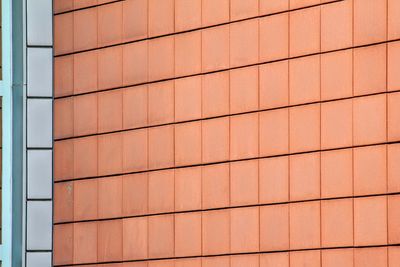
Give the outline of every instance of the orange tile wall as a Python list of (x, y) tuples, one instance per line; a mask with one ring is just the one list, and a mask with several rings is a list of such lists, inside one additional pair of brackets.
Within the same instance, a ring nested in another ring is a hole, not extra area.
[(400, 267), (400, 0), (54, 0), (55, 49), (54, 192), (54, 266), (158, 267)]

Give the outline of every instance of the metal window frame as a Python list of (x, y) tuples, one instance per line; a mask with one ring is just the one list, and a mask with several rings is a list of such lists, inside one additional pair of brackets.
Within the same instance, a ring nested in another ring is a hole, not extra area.
[(0, 247), (0, 259), (2, 267), (11, 267), (13, 262), (12, 260), (13, 252), (13, 223), (13, 185), (14, 181), (13, 176), (13, 101), (12, 86), (13, 88), (12, 73), (13, 51), (12, 46), (13, 32), (12, 34), (13, 5), (12, 0), (1, 0), (2, 36), (2, 79), (0, 82), (0, 95), (2, 99), (2, 174), (2, 220), (1, 224), (2, 228), (2, 241)]

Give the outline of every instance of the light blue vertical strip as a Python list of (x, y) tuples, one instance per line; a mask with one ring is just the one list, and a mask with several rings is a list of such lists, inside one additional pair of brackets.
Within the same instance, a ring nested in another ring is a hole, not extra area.
[(11, 24), (12, 16), (12, 0), (2, 0), (2, 78), (1, 89), (0, 89), (2, 97), (2, 245), (1, 249), (2, 263), (2, 267), (11, 267), (12, 249), (12, 94), (11, 90), (12, 68), (12, 31)]

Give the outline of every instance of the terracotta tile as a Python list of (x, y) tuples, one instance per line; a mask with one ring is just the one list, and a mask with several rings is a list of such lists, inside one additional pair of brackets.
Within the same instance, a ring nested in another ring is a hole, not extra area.
[(285, 250), (289, 249), (289, 206), (286, 204), (282, 205), (276, 205), (264, 206), (260, 207), (260, 251), (268, 251)]
[[(102, 263), (103, 267), (123, 267), (126, 266), (122, 263), (120, 263), (114, 264), (116, 263), (112, 263), (108, 264), (103, 264)], [(135, 266), (137, 265), (133, 265), (131, 266)], [(138, 266), (142, 266), (144, 265), (140, 265)], [(140, 261), (139, 263), (141, 263)]]
[(74, 177), (74, 140), (66, 140), (54, 142), (54, 181), (58, 181), (66, 179), (70, 179)]
[(293, 105), (299, 104), (320, 101), (320, 55), (315, 55), (317, 56), (304, 57), (296, 59), (289, 61), (289, 78), (290, 76), (289, 86), (290, 104)]
[(345, 50), (336, 52), (323, 54), (321, 56), (321, 100), (326, 100), (342, 98), (353, 96), (353, 50)]
[(74, 208), (74, 220), (76, 221), (94, 219), (98, 218), (98, 180), (94, 179), (87, 180), (74, 181), (74, 198), (73, 202)]
[(174, 81), (169, 81), (165, 82), (155, 83), (148, 85), (148, 123), (151, 125), (155, 125), (160, 124), (169, 123), (174, 121)]
[(275, 155), (284, 154), (288, 153), (289, 149), (289, 113), (288, 109), (278, 109), (276, 110), (272, 110), (259, 113), (260, 141), (260, 156), (268, 156)]
[(141, 42), (137, 42), (122, 46), (123, 52), (123, 64), (123, 85), (129, 85), (141, 83), (148, 81), (148, 41), (143, 41)]
[(147, 238), (147, 217), (140, 217), (136, 218), (128, 218), (122, 220), (123, 228), (123, 260), (130, 260), (147, 259), (147, 243), (148, 245)]
[(388, 111), (388, 141), (396, 141), (400, 140), (400, 126), (399, 122), (400, 116), (399, 118), (400, 110), (400, 93), (392, 93), (394, 94), (389, 94), (387, 99)]
[[(54, 54), (57, 55), (73, 52), (74, 46), (74, 18), (74, 13), (67, 13), (54, 16)], [(57, 2), (64, 1), (62, 0)]]
[(313, 250), (309, 251), (300, 251), (290, 252), (290, 266), (293, 267), (300, 267), (304, 266), (311, 267), (317, 267), (321, 266), (321, 252), (318, 250)]
[(148, 201), (149, 213), (155, 213), (170, 212), (174, 211), (174, 170), (161, 170), (163, 171), (150, 172), (148, 175), (148, 197)]
[(73, 224), (62, 224), (58, 225), (54, 225), (53, 248), (53, 265), (72, 264), (73, 262)]
[[(287, 58), (289, 54), (289, 13), (283, 13), (281, 14), (260, 18), (259, 32), (260, 36), (259, 35), (260, 41), (259, 45), (260, 53), (260, 60), (261, 62)], [(281, 3), (284, 1), (280, 1)]]
[(258, 113), (251, 113), (253, 114), (248, 114), (236, 116), (230, 118), (230, 130), (231, 134), (230, 145), (230, 159), (237, 159), (250, 158), (257, 157), (259, 153), (259, 134), (258, 130), (259, 126), (259, 122)]
[(169, 37), (158, 38), (150, 40), (148, 44), (148, 68), (149, 72), (148, 75), (150, 81), (160, 80), (173, 77), (174, 75), (174, 36), (167, 36)]
[(201, 267), (202, 261), (202, 259), (200, 258), (190, 258), (186, 259), (180, 259), (175, 261), (175, 267)]
[(386, 141), (386, 99), (386, 95), (376, 95), (367, 97), (355, 98), (353, 101), (353, 141), (354, 145), (359, 145), (383, 142)]
[(283, 202), (288, 201), (289, 197), (289, 168), (288, 157), (271, 157), (273, 158), (259, 159), (259, 199), (260, 203), (266, 203)]
[(355, 249), (354, 252), (354, 266), (357, 267), (384, 267), (388, 266), (387, 260), (388, 260), (387, 252), (387, 248), (385, 247), (378, 247), (376, 248), (363, 248)]
[(347, 48), (352, 46), (353, 38), (353, 5), (352, 1), (342, 1), (344, 2), (330, 4), (321, 6), (321, 51), (329, 51), (343, 48)]
[(123, 159), (123, 172), (130, 172), (146, 170), (148, 167), (148, 129), (141, 129), (139, 130), (130, 131), (122, 133), (123, 143), (122, 147)]
[(148, 222), (148, 256), (151, 258), (157, 258), (174, 257), (174, 215), (162, 215), (160, 216), (153, 216), (149, 217)]
[(211, 25), (219, 24), (221, 23), (228, 22), (230, 18), (230, 0), (202, 0), (202, 25), (203, 27)]
[(118, 261), (122, 260), (123, 252), (123, 229), (122, 220), (102, 221), (98, 222), (98, 255), (97, 262), (103, 262)]
[(73, 110), (74, 105), (73, 98), (69, 97), (68, 98), (56, 99), (54, 101), (54, 138), (56, 139), (60, 138), (64, 138), (73, 136), (74, 114)]
[(147, 213), (148, 209), (148, 177), (147, 173), (141, 173), (128, 175), (123, 176), (123, 216), (137, 215), (141, 215)]
[(326, 198), (351, 196), (353, 193), (353, 155), (352, 149), (345, 149), (343, 150), (337, 150), (321, 152), (321, 197)]
[(259, 87), (260, 109), (280, 107), (288, 105), (289, 101), (289, 90), (288, 61), (282, 61), (278, 62), (261, 65), (259, 68)]
[(216, 257), (203, 257), (202, 260), (202, 267), (230, 267), (230, 256), (220, 256)]
[(148, 33), (149, 37), (162, 35), (172, 33), (174, 32), (174, 0), (148, 0), (148, 13), (149, 11), (148, 20)]
[(74, 58), (72, 54), (67, 56), (58, 57), (54, 58), (54, 95), (55, 97), (71, 95), (73, 94), (73, 76), (74, 62)]
[(255, 252), (259, 251), (259, 207), (252, 207), (248, 208), (231, 209), (231, 253), (248, 252)]
[(256, 110), (258, 109), (259, 99), (258, 100), (259, 92), (259, 85), (258, 80), (259, 75), (258, 66), (236, 69), (230, 71), (230, 113), (238, 113)]
[(306, 7), (319, 4), (322, 1), (320, 0), (289, 0), (290, 4), (290, 9), (295, 9), (303, 7)]
[(148, 263), (148, 267), (175, 267), (175, 260), (160, 260), (156, 261), (149, 261)]
[(229, 165), (228, 163), (222, 164), (203, 166), (202, 169), (202, 208), (205, 209), (221, 207), (225, 207), (229, 206), (230, 196), (230, 170)]
[[(289, 0), (270, 1), (271, 0), (259, 0), (259, 11), (260, 15), (271, 14), (279, 12), (288, 10), (289, 8)], [(269, 267), (269, 265), (265, 266), (267, 267), (268, 266)], [(282, 266), (277, 266), (280, 267)]]
[(400, 247), (388, 247), (388, 267), (394, 267), (399, 265), (400, 263)]
[(203, 118), (229, 114), (230, 89), (229, 84), (230, 74), (229, 70), (224, 72), (218, 72), (202, 76), (202, 114)]
[(388, 192), (392, 193), (393, 192), (399, 192), (400, 190), (400, 181), (399, 177), (400, 171), (400, 166), (398, 163), (400, 159), (400, 144), (392, 144), (387, 146), (388, 152), (388, 163), (387, 167), (388, 183)]
[(387, 199), (388, 198), (385, 196), (380, 197), (354, 198), (354, 244), (357, 246), (387, 244)]
[(351, 248), (349, 249), (335, 249), (323, 250), (321, 251), (322, 267), (334, 267), (338, 266), (345, 267), (352, 267), (354, 266), (353, 257), (353, 249)]
[(123, 2), (118, 2), (98, 7), (98, 46), (106, 46), (120, 43), (122, 42), (123, 28)]
[(387, 25), (387, 0), (354, 0), (354, 38), (354, 44), (355, 46), (383, 41), (386, 39)]
[(259, 175), (258, 164), (258, 160), (249, 160), (251, 161), (246, 161), (230, 162), (230, 202), (231, 206), (253, 205), (258, 203), (259, 182), (258, 173)]
[(74, 59), (73, 55), (58, 57), (54, 58), (54, 95), (55, 97), (71, 95), (73, 94), (73, 77)]
[(122, 176), (118, 176), (114, 177), (103, 178), (98, 180), (98, 214), (99, 218), (104, 218), (121, 217), (122, 213), (123, 191)]
[(97, 133), (98, 125), (97, 126), (98, 120), (98, 94), (87, 94), (85, 95), (77, 96), (73, 98), (74, 110), (74, 115), (73, 113), (74, 121), (74, 127), (73, 125), (74, 132), (74, 136), (78, 136), (92, 134)]
[(320, 104), (312, 104), (314, 105), (309, 105), (291, 108), (289, 110), (289, 120), (290, 126), (289, 130), (290, 140), (289, 142), (290, 146), (290, 152), (298, 152), (312, 150), (316, 150), (320, 148)]
[(98, 57), (98, 86), (100, 90), (105, 89), (114, 88), (122, 86), (122, 70), (123, 66), (122, 59), (123, 58), (122, 51), (122, 46), (117, 46), (113, 47), (99, 50)]
[(260, 254), (260, 267), (289, 267), (289, 254), (288, 252), (284, 252), (282, 253), (272, 253)]
[(354, 95), (362, 95), (369, 94), (386, 91), (386, 44), (382, 45), (359, 48), (354, 50)]
[[(296, 11), (290, 13), (290, 49), (289, 47), (291, 57), (307, 54), (315, 53), (320, 51), (320, 6), (312, 8)], [(293, 8), (292, 3), (291, 4), (291, 8)]]
[(98, 47), (98, 30), (97, 26), (98, 20), (98, 8), (88, 8), (90, 9), (85, 9), (74, 12), (73, 25), (74, 39), (73, 37), (74, 47), (74, 51), (80, 51)]
[[(202, 31), (202, 71), (205, 72), (229, 68), (230, 60), (230, 52), (229, 48), (230, 34), (230, 27), (225, 25), (223, 26), (215, 27), (206, 29)], [(226, 0), (217, 0), (219, 1), (211, 0), (204, 0), (203, 3), (203, 9), (207, 2), (213, 2), (217, 3)]]
[(73, 0), (74, 2), (74, 9), (78, 9), (88, 7), (93, 6), (97, 4), (99, 0)]
[(122, 106), (123, 96), (123, 90), (111, 90), (113, 91), (101, 92), (98, 95), (98, 133), (117, 131), (122, 129), (123, 110)]
[(98, 165), (97, 160), (98, 162), (98, 157), (97, 153), (98, 147), (97, 136), (88, 137), (80, 138), (74, 140), (74, 146), (73, 150), (74, 156), (73, 158), (74, 162), (73, 166), (74, 170), (74, 178), (91, 177), (96, 176), (98, 172), (97, 169)]
[(175, 211), (200, 210), (202, 206), (202, 167), (192, 167), (190, 168), (185, 168), (175, 169)]
[(292, 155), (289, 157), (290, 189), (290, 200), (295, 201), (309, 199), (315, 199), (320, 198), (320, 151), (315, 153), (309, 153), (296, 155)]
[(202, 147), (201, 140), (201, 122), (196, 121), (194, 122), (179, 124), (175, 125), (175, 142), (174, 140), (175, 148), (175, 165), (178, 166), (192, 165), (201, 163), (202, 155), (201, 151)]
[[(289, 205), (290, 215), (289, 214), (290, 222), (290, 248), (292, 249), (315, 248), (320, 247), (320, 201), (314, 201), (312, 202), (292, 203)], [(305, 266), (309, 266), (308, 264)]]
[(398, 1), (394, 0), (388, 0), (388, 4), (387, 2), (388, 8), (388, 15), (387, 13), (388, 19), (388, 38), (389, 40), (398, 39), (400, 36), (399, 25), (400, 27), (400, 21), (399, 19), (400, 15), (399, 10), (400, 12), (400, 6)]
[(202, 241), (201, 243), (202, 235), (202, 215), (199, 211), (195, 213), (187, 213), (175, 214), (175, 257), (186, 256), (192, 256), (201, 255), (202, 247)]
[(330, 200), (321, 202), (321, 245), (324, 247), (338, 247), (353, 246), (353, 199), (340, 199), (338, 200)]
[(104, 175), (117, 174), (122, 172), (123, 159), (122, 146), (122, 133), (115, 133), (113, 134), (102, 135), (98, 137), (98, 160), (99, 162), (98, 167), (98, 171), (99, 175)]
[(201, 15), (202, 15), (201, 11), (202, 1), (200, 0), (191, 1), (181, 0), (175, 0), (175, 32), (186, 31), (192, 29), (201, 28)]
[(148, 85), (141, 85), (143, 86), (130, 87), (123, 90), (123, 102), (122, 106), (123, 112), (123, 129), (128, 129), (142, 127), (147, 125), (148, 119)]
[(394, 91), (399, 89), (400, 87), (400, 73), (399, 69), (400, 55), (400, 42), (394, 42), (388, 44), (387, 71), (387, 90), (390, 91)]
[(175, 76), (179, 77), (194, 74), (201, 72), (201, 32), (199, 31), (192, 32), (175, 35)]
[(400, 238), (400, 196), (396, 195), (392, 195), (394, 196), (388, 196), (388, 243), (391, 244), (396, 244), (399, 242)]
[(353, 122), (352, 120), (353, 102), (350, 98), (349, 100), (344, 100), (331, 102), (321, 103), (321, 148), (325, 149), (343, 147), (348, 147), (352, 145), (353, 132), (352, 131)]
[(98, 1), (98, 5), (109, 3), (114, 2), (114, 0), (96, 0)]
[(387, 177), (386, 173), (387, 159), (387, 149), (385, 144), (381, 146), (371, 146), (356, 148), (354, 148), (353, 153), (353, 162), (354, 170), (353, 174), (354, 178), (354, 195), (362, 195), (377, 194), (386, 193), (387, 189)]
[(73, 0), (53, 0), (53, 9), (54, 13), (58, 13), (72, 10), (73, 8)]
[(148, 150), (149, 164), (150, 169), (162, 168), (171, 167), (174, 165), (174, 129), (173, 125), (168, 125), (166, 126), (158, 127), (149, 129), (148, 138), (149, 146)]
[(68, 182), (64, 183), (54, 183), (54, 221), (55, 223), (62, 222), (73, 221), (74, 205), (74, 197), (73, 182)]
[(257, 63), (259, 59), (259, 21), (260, 20), (256, 19), (249, 20), (230, 24), (230, 46), (229, 50), (230, 54), (230, 67), (242, 66), (250, 64)]
[(255, 17), (258, 16), (259, 6), (259, 0), (251, 0), (247, 1), (235, 0), (231, 0), (230, 3), (230, 17), (231, 21), (234, 21), (243, 19), (251, 17)]
[(98, 55), (97, 50), (93, 51), (76, 54), (74, 54), (74, 82), (73, 80), (74, 86), (74, 93), (76, 94), (96, 91), (98, 88), (98, 70), (97, 72), (98, 64)]
[(147, 37), (148, 29), (148, 0), (127, 0), (122, 2), (123, 7), (123, 17), (122, 21), (123, 25), (123, 30), (122, 37), (124, 42), (132, 41), (134, 40), (143, 39)]
[(73, 232), (74, 236), (73, 238), (74, 242), (73, 257), (74, 258), (73, 263), (75, 264), (90, 263), (97, 262), (97, 251), (98, 231), (98, 227), (97, 222), (86, 222), (82, 223), (76, 223), (72, 226), (74, 227)]
[(213, 162), (224, 161), (229, 159), (229, 141), (230, 131), (229, 127), (230, 123), (229, 118), (216, 118), (218, 119), (206, 120), (202, 122), (202, 159), (203, 163)]
[(202, 79), (200, 75), (191, 77), (180, 79), (175, 80), (175, 121), (183, 121), (197, 119), (201, 118), (202, 114)]
[(259, 267), (260, 257), (260, 255), (256, 254), (252, 254), (254, 255), (232, 255), (231, 258), (231, 267), (240, 267), (244, 266), (251, 267)]
[[(202, 213), (202, 251), (203, 255), (211, 255), (229, 253), (230, 249), (230, 210), (216, 210), (214, 211), (208, 211)], [(222, 266), (220, 265), (204, 264), (204, 260), (207, 258), (203, 258), (203, 266)]]

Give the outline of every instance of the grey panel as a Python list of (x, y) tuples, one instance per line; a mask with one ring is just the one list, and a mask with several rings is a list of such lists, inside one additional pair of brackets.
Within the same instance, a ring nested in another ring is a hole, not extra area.
[(52, 146), (52, 99), (28, 99), (27, 108), (27, 141), (28, 147), (51, 148)]
[(27, 162), (28, 162), (28, 198), (52, 198), (52, 150), (29, 150)]
[(51, 267), (51, 252), (28, 252), (27, 255), (27, 267)]
[(52, 97), (52, 82), (53, 84), (52, 73), (53, 68), (52, 65), (52, 48), (28, 48), (28, 57), (27, 62), (28, 66), (27, 73), (27, 80), (28, 96), (35, 96)]
[(52, 0), (27, 0), (27, 39), (28, 45), (52, 45)]
[(28, 201), (27, 208), (27, 250), (51, 250), (52, 246), (52, 201)]

